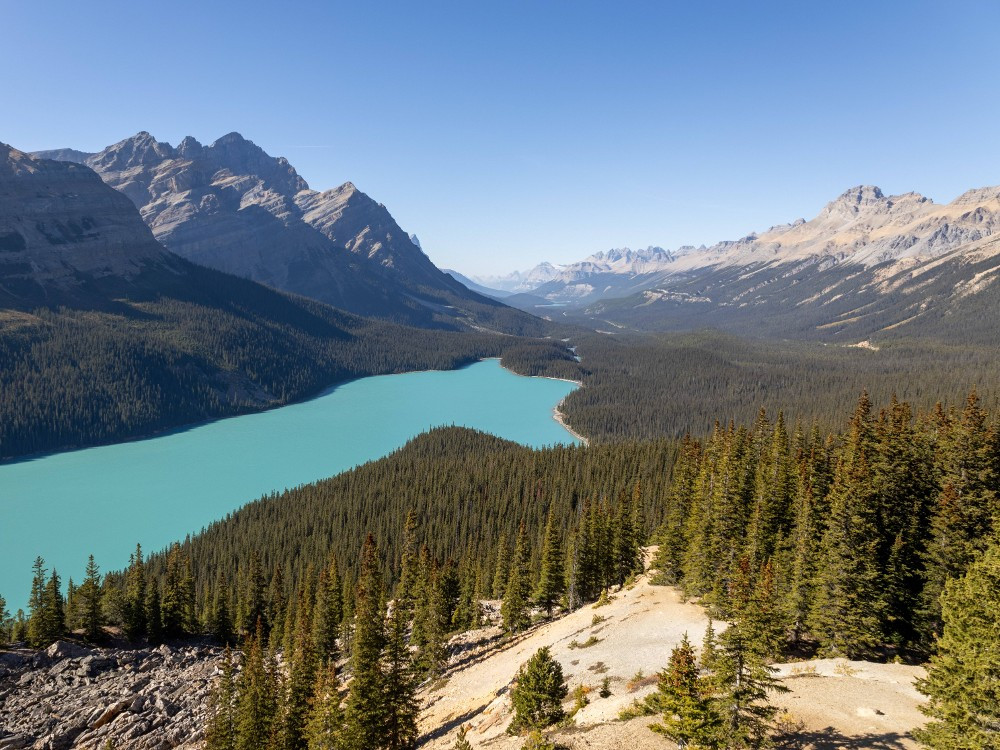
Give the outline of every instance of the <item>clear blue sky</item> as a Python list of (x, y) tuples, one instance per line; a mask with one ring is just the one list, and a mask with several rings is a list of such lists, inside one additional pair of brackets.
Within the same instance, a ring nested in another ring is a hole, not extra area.
[(944, 202), (970, 187), (1000, 183), (997, 33), (1000, 7), (997, 2), (769, 3), (404, 2), (82, 2), (2, 0), (0, 140), (28, 150), (69, 146), (92, 151), (143, 129), (175, 144), (188, 133), (205, 142), (236, 129), (274, 155), (285, 155), (315, 189), (351, 181), (387, 206), (405, 229), (417, 233), (435, 263), (472, 273), (525, 268), (543, 259), (566, 263), (607, 247), (712, 243), (814, 213), (827, 201), (854, 184), (873, 183), (892, 193), (916, 190)]

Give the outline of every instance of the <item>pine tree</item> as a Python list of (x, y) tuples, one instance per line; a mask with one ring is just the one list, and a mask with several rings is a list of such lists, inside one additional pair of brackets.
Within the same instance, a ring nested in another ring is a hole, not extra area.
[(460, 726), (456, 735), (456, 741), (451, 750), (473, 750), (472, 746), (467, 737), (468, 731), (466, 725)]
[(384, 681), (385, 723), (380, 747), (390, 750), (410, 750), (416, 747), (419, 706), (416, 697), (417, 684), (406, 638), (407, 622), (406, 612), (401, 609), (394, 609), (386, 624), (387, 639), (385, 653)]
[(214, 595), (208, 624), (213, 636), (221, 643), (229, 645), (233, 640), (235, 635), (229, 604), (229, 596), (222, 577), (220, 573), (216, 580)]
[(44, 606), (41, 619), (41, 634), (42, 638), (41, 645), (46, 645), (58, 639), (63, 633), (65, 629), (65, 610), (64, 601), (61, 590), (61, 580), (54, 568), (44, 590)]
[(550, 510), (547, 519), (542, 550), (540, 578), (534, 599), (536, 604), (545, 610), (547, 617), (551, 617), (552, 611), (565, 592), (565, 577), (563, 565), (563, 554), (561, 546), (561, 535), (555, 524), (553, 511)]
[(43, 558), (37, 556), (33, 564), (32, 571), (32, 581), (29, 599), (29, 612), (27, 624), (27, 640), (30, 645), (37, 648), (47, 645), (48, 634), (45, 627), (47, 617), (46, 610), (46, 571)]
[(146, 585), (146, 600), (144, 610), (144, 627), (150, 642), (156, 643), (161, 641), (164, 637), (159, 583), (156, 579), (150, 579)]
[(147, 634), (146, 602), (147, 598), (145, 565), (141, 545), (137, 544), (136, 549), (130, 558), (130, 563), (125, 575), (124, 610), (124, 620), (123, 625), (125, 636), (129, 639), (134, 641)]
[(700, 674), (694, 651), (685, 632), (680, 644), (672, 650), (668, 666), (659, 676), (657, 703), (663, 714), (659, 723), (650, 725), (650, 728), (674, 741), (680, 749), (708, 747), (712, 745), (720, 724), (720, 720), (707, 696), (704, 681)]
[(518, 536), (513, 559), (510, 568), (510, 575), (506, 586), (501, 608), (504, 629), (510, 633), (515, 633), (525, 630), (530, 624), (530, 619), (528, 611), (528, 597), (530, 590), (530, 550), (527, 543), (525, 526), (522, 522)]
[(4, 644), (11, 641), (11, 621), (5, 598), (0, 594), (0, 644)]
[(274, 671), (264, 650), (264, 638), (262, 626), (258, 627), (244, 648), (244, 666), (237, 682), (236, 713), (236, 750), (260, 750), (271, 747), (277, 718), (277, 688)]
[(279, 747), (283, 750), (298, 750), (307, 746), (306, 726), (308, 718), (310, 701), (314, 693), (318, 664), (318, 660), (312, 638), (312, 613), (309, 600), (310, 596), (307, 577), (299, 594), (293, 648), (289, 655), (288, 676), (282, 691), (283, 696)]
[(996, 429), (988, 426), (986, 414), (979, 405), (978, 395), (974, 389), (969, 395), (961, 415), (949, 415), (943, 426), (943, 433), (938, 450), (941, 490), (933, 510), (929, 541), (926, 547), (922, 614), (925, 636), (929, 638), (941, 631), (941, 595), (948, 580), (963, 574), (977, 554), (985, 548), (993, 530), (994, 519), (1000, 516), (1000, 500), (997, 495), (1000, 484)]
[(867, 394), (863, 394), (851, 422), (850, 432), (833, 482), (828, 523), (822, 542), (810, 622), (812, 632), (820, 641), (821, 653), (831, 656), (864, 657), (872, 654), (884, 640), (885, 590), (879, 566), (881, 536), (878, 521), (878, 499), (871, 469), (872, 444), (871, 407)]
[(696, 485), (701, 457), (701, 444), (686, 434), (682, 441), (673, 471), (674, 477), (666, 498), (665, 520), (658, 534), (659, 546), (651, 566), (658, 571), (655, 583), (672, 584), (679, 584), (683, 576), (683, 562), (688, 543), (688, 538), (685, 532), (686, 521), (695, 499)]
[(284, 635), (284, 624), (286, 617), (288, 605), (287, 601), (283, 574), (281, 565), (276, 565), (267, 591), (266, 616), (266, 621), (270, 624), (269, 643), (275, 646), (283, 641)]
[(88, 559), (84, 581), (77, 591), (78, 605), (81, 611), (85, 639), (92, 641), (96, 640), (102, 635), (103, 616), (99, 570), (92, 554)]
[(542, 647), (519, 669), (515, 680), (515, 684), (510, 693), (515, 714), (508, 731), (514, 733), (527, 729), (540, 729), (551, 725), (561, 720), (564, 715), (562, 704), (568, 693), (561, 666), (558, 662), (554, 660), (548, 647)]
[(715, 661), (715, 671), (710, 680), (715, 694), (713, 705), (721, 720), (718, 735), (724, 747), (730, 750), (754, 750), (771, 746), (770, 734), (776, 708), (769, 703), (768, 692), (787, 692), (786, 688), (774, 677), (775, 670), (760, 656), (738, 624), (733, 622), (720, 636), (720, 649)]
[(377, 550), (373, 536), (368, 534), (361, 552), (360, 571), (354, 594), (354, 626), (352, 659), (353, 675), (345, 709), (345, 747), (349, 750), (366, 750), (377, 747), (386, 723), (385, 679), (381, 663), (382, 655), (385, 645), (383, 592)]
[(246, 567), (240, 589), (240, 598), (238, 624), (241, 631), (245, 633), (253, 633), (259, 621), (266, 637), (275, 623), (269, 619), (268, 604), (266, 596), (264, 575), (258, 552), (253, 550), (249, 563)]
[(205, 735), (205, 750), (236, 750), (236, 698), (235, 671), (231, 650), (227, 647), (224, 653), (221, 665), (221, 674), (213, 687), (209, 700), (209, 711)]
[(308, 750), (340, 750), (343, 746), (343, 713), (340, 706), (341, 700), (335, 666), (330, 662), (319, 671), (312, 701), (312, 708), (306, 730), (307, 744)]
[(184, 556), (178, 543), (173, 543), (167, 557), (167, 563), (160, 604), (163, 635), (167, 638), (176, 638), (191, 633), (194, 618), (193, 583), (189, 560)]
[(400, 565), (400, 573), (396, 596), (396, 606), (402, 607), (408, 611), (412, 609), (414, 598), (417, 592), (419, 569), (419, 554), (416, 534), (417, 530), (417, 523), (415, 511), (411, 508), (407, 514), (404, 526)]
[(925, 678), (918, 680), (917, 687), (929, 700), (920, 708), (932, 720), (914, 733), (919, 742), (933, 750), (993, 750), (1000, 745), (1000, 706), (997, 702), (995, 686), (1000, 682), (1000, 578), (1000, 545), (994, 543), (962, 576), (947, 583), (942, 598), (941, 613), (944, 626)]
[(329, 565), (320, 573), (316, 591), (316, 600), (313, 616), (313, 641), (319, 658), (323, 660), (336, 661), (339, 656), (337, 642), (342, 616), (341, 582), (336, 560), (331, 554)]

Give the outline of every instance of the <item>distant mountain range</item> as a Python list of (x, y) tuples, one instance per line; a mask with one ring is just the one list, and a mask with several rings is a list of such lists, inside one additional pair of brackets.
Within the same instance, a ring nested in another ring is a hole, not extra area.
[(592, 255), (578, 263), (558, 267), (544, 262), (529, 271), (472, 280), (485, 286), (522, 293), (506, 301), (538, 312), (540, 305), (564, 305), (564, 318), (648, 330), (674, 330), (714, 327), (742, 332), (829, 337), (860, 337), (889, 333), (956, 332), (991, 337), (1000, 270), (1000, 187), (970, 190), (944, 206), (915, 193), (887, 197), (876, 186), (858, 186), (843, 193), (810, 221), (800, 220), (709, 247), (618, 249)]
[(437, 268), (385, 208), (349, 182), (323, 193), (311, 189), (284, 157), (272, 157), (238, 133), (231, 133), (206, 146), (189, 136), (174, 147), (143, 131), (94, 154), (70, 149), (36, 152), (35, 157), (84, 163), (135, 204), (157, 240), (174, 253), (199, 264), (322, 301), (357, 314), (427, 327), (492, 329), (510, 333), (539, 333), (538, 321), (471, 291)]

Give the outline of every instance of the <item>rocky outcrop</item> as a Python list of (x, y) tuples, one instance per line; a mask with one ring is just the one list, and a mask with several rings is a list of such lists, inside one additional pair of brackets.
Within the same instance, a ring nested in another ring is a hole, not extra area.
[(169, 269), (176, 260), (155, 241), (128, 198), (109, 188), (90, 168), (76, 163), (38, 159), (0, 143), (0, 304), (12, 307), (27, 307), (60, 301), (106, 282), (118, 284), (140, 283), (141, 277), (152, 269)]
[[(466, 318), (477, 304), (498, 305), (482, 298), (436, 268), (410, 236), (400, 228), (386, 208), (349, 183), (323, 192), (313, 191), (284, 157), (273, 157), (238, 133), (231, 133), (206, 146), (189, 136), (174, 147), (142, 132), (82, 159), (110, 185), (132, 199), (156, 238), (171, 251), (194, 262), (326, 302), (352, 312), (423, 325), (440, 325), (449, 317)], [(43, 154), (70, 154), (67, 150)]]
[(220, 648), (209, 645), (170, 645), (132, 650), (92, 648), (59, 641), (42, 653), (23, 650), (0, 651), (0, 750), (30, 749), (45, 750), (112, 747), (145, 750), (200, 746), (209, 692), (219, 670)]

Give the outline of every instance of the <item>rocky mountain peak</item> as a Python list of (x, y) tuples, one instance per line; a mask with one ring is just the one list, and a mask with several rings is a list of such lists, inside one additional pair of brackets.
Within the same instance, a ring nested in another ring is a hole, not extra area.
[(882, 191), (877, 186), (867, 185), (861, 185), (850, 188), (824, 208), (823, 213), (830, 214), (857, 214), (867, 207), (885, 204), (886, 199)]
[(289, 197), (302, 190), (307, 190), (310, 186), (304, 181), (284, 157), (270, 157), (263, 149), (237, 132), (232, 132), (218, 139), (202, 151), (202, 155), (216, 168), (227, 169), (233, 174), (257, 176)]
[(185, 158), (197, 158), (201, 156), (204, 150), (204, 147), (198, 140), (191, 136), (186, 136), (179, 144), (176, 149), (178, 154)]
[(140, 167), (148, 167), (159, 163), (166, 159), (175, 158), (177, 153), (169, 143), (159, 142), (149, 133), (144, 130), (135, 135), (121, 141), (88, 159), (88, 165), (92, 166), (100, 171), (123, 171)]

